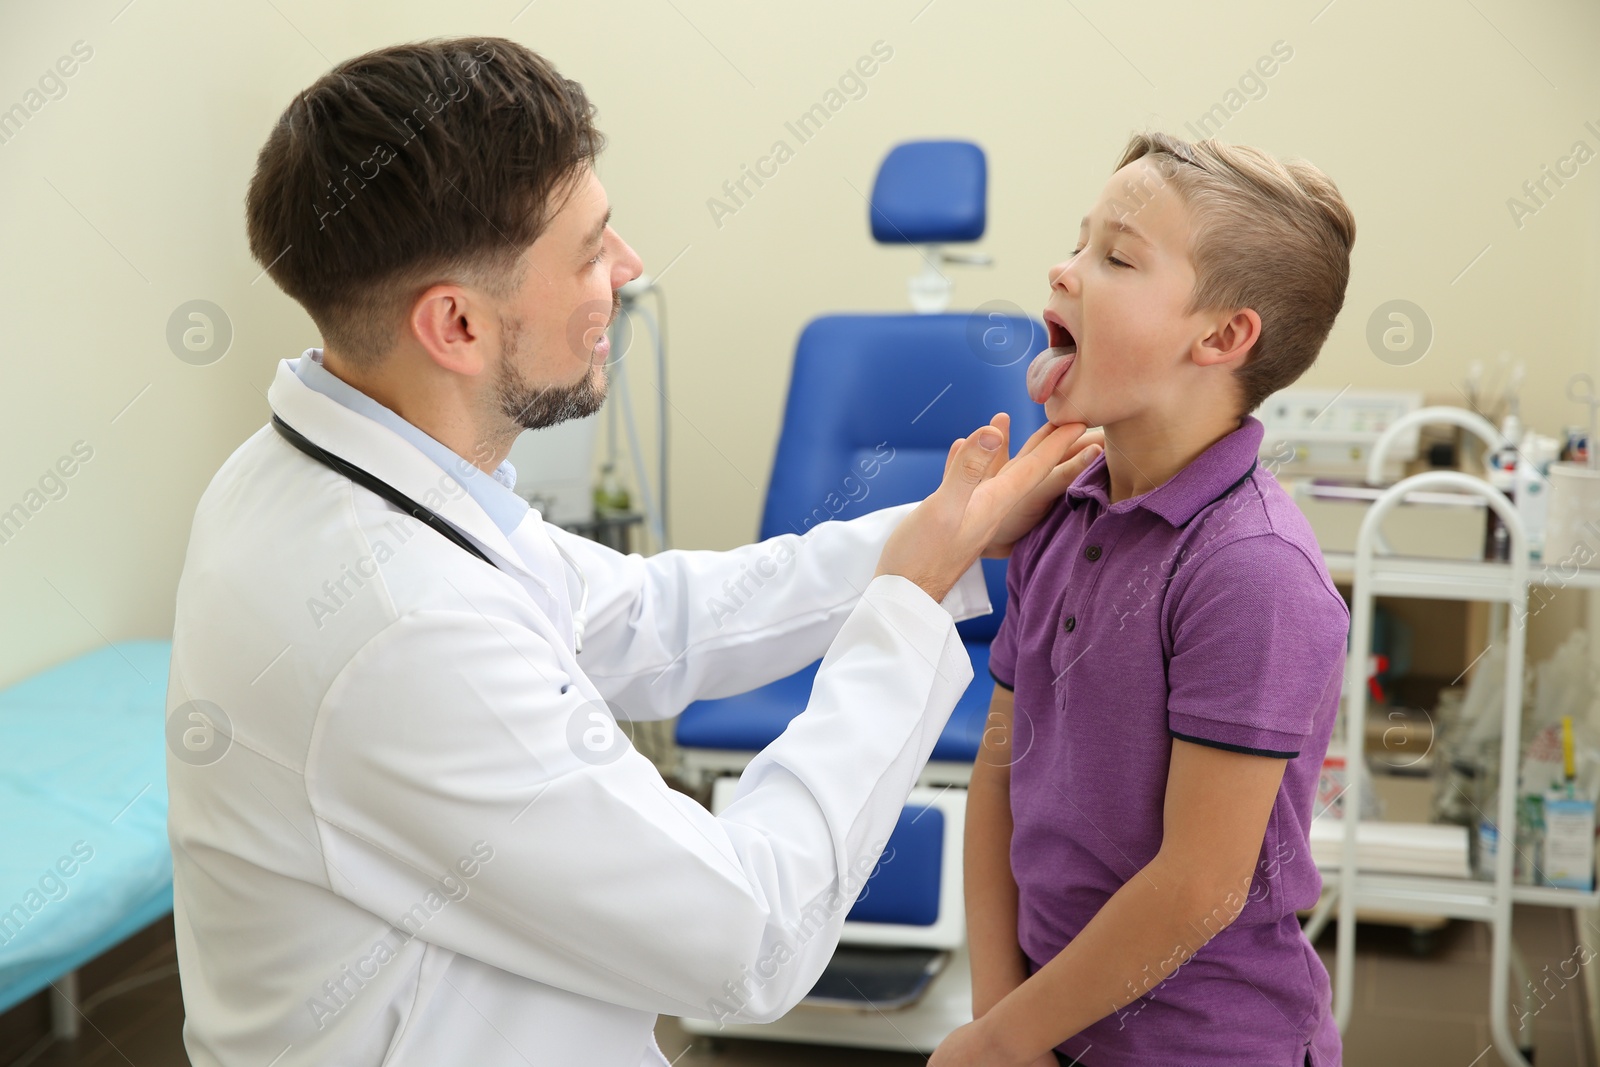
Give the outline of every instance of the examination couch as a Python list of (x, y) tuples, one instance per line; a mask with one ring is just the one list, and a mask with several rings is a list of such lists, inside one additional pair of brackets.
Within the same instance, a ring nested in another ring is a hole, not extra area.
[(0, 690), (0, 826), (4, 827), (0, 856), (0, 1014), (45, 990), (52, 992), (53, 1030), (58, 1037), (75, 1037), (78, 1021), (74, 975), (76, 969), (172, 911), (172, 866), (166, 827), (167, 797), (163, 728), (170, 642), (136, 641), (102, 647)]

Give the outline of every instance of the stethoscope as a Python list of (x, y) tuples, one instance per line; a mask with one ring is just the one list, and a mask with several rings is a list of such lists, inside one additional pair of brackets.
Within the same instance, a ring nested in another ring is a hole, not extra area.
[[(365, 470), (316, 445), (274, 414), (271, 421), (276, 432), (302, 453), (372, 492), (482, 561), (498, 569), (497, 565), (466, 536), (436, 513)], [(551, 543), (563, 560), (575, 572), (579, 585), (579, 603), (573, 615), (574, 653), (582, 653), (584, 631), (586, 627), (589, 586), (582, 568), (560, 544), (552, 538)]]

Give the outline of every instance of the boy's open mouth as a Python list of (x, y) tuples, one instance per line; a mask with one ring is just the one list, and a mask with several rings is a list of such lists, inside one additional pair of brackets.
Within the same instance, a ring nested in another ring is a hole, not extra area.
[(1076, 342), (1070, 331), (1063, 322), (1059, 321), (1053, 313), (1047, 313), (1045, 320), (1050, 348), (1067, 348), (1076, 349)]
[(1053, 312), (1047, 311), (1044, 316), (1050, 347), (1035, 357), (1028, 370), (1027, 379), (1029, 393), (1034, 402), (1042, 404), (1052, 395), (1062, 379), (1075, 361), (1077, 350), (1076, 339), (1062, 320)]

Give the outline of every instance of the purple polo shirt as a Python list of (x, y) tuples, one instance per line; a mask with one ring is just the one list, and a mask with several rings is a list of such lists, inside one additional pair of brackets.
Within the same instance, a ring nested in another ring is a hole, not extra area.
[(1084, 472), (1041, 524), (1015, 546), (1008, 571), (1009, 610), (991, 648), (990, 669), (997, 682), (1016, 691), (1010, 794), (1014, 828), (1009, 857), (1019, 891), (1018, 937), (1032, 971), (1048, 963), (1159, 850), (1173, 738), (1288, 761), (1243, 913), (1165, 981), (1058, 1047), (1093, 1067), (1181, 1063), (1185, 1067), (1261, 1065), (1338, 1065), (1341, 1045), (1331, 1016), (1329, 976), (1299, 927), (1294, 911), (1315, 905), (1322, 885), (1308, 848), (1316, 785), (1339, 701), (1348, 630), (1348, 609), (1331, 581), (1308, 523), (1272, 475), (1256, 462), (1264, 427), (1249, 416), (1160, 488), (1111, 505), (1104, 457)]

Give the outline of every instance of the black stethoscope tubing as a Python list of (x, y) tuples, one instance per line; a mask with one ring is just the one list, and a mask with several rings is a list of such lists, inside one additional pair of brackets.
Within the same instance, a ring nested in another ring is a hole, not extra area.
[(490, 558), (458, 530), (436, 513), (365, 470), (316, 445), (274, 414), (270, 422), (277, 433), (302, 453), (377, 495), (479, 559), (492, 566), (496, 566)]
[[(490, 566), (500, 569), (483, 551), (456, 528), (431, 509), (409, 497), (393, 486), (352, 463), (318, 446), (285, 422), (274, 413), (271, 420), (274, 430), (295, 448), (314, 460), (372, 492)], [(559, 544), (553, 542), (554, 549), (575, 572), (580, 586), (580, 602), (573, 613), (574, 651), (581, 654), (583, 648), (583, 636), (586, 628), (589, 588), (586, 576), (576, 562)]]

